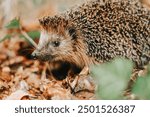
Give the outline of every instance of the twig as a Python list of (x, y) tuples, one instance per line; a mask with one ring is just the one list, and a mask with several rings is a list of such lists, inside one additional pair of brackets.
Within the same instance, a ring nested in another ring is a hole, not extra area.
[(22, 35), (25, 36), (26, 39), (36, 48), (37, 48), (37, 44), (35, 43), (31, 37), (29, 37), (29, 36), (26, 32), (21, 30)]

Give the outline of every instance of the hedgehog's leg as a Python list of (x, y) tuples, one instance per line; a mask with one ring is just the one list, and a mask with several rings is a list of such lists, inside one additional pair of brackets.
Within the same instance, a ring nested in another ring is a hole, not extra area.
[(79, 76), (86, 75), (88, 75), (90, 73), (89, 66), (85, 66), (81, 71), (79, 74)]
[(89, 75), (89, 67), (87, 66), (85, 66), (78, 75), (76, 75), (73, 82), (69, 82), (70, 90), (71, 88), (71, 93), (75, 94), (76, 93), (82, 91), (87, 91), (91, 92), (92, 91), (93, 93), (94, 88), (94, 84), (95, 84), (92, 79)]

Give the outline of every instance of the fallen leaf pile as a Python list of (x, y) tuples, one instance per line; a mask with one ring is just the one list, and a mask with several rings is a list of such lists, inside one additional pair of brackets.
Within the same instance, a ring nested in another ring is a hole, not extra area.
[(48, 67), (50, 63), (43, 63), (37, 60), (34, 60), (30, 59), (30, 54), (31, 54), (29, 50), (32, 49), (25, 41), (18, 38), (18, 37), (11, 38), (13, 39), (3, 41), (0, 45), (0, 95), (0, 99), (14, 99), (18, 100), (25, 99), (31, 100), (32, 99), (43, 99), (41, 100), (48, 99), (95, 99), (94, 93), (94, 89), (95, 87), (93, 81), (90, 76), (82, 74), (81, 76), (77, 75), (76, 77), (72, 78), (68, 76), (66, 79), (62, 80), (57, 80), (51, 75), (47, 75), (47, 73)]

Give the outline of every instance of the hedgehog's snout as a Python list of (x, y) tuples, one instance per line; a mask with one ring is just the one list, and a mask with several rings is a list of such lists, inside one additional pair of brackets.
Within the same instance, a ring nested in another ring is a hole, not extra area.
[(38, 59), (40, 55), (40, 53), (36, 50), (32, 52), (31, 57), (34, 59)]
[(38, 59), (42, 61), (51, 61), (53, 58), (53, 56), (47, 53), (41, 52), (40, 52), (37, 50), (33, 51), (33, 53), (31, 55), (32, 58), (34, 59)]

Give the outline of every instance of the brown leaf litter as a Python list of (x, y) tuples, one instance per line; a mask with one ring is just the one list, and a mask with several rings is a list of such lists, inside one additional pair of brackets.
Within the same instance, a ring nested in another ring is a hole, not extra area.
[[(94, 82), (87, 71), (87, 69), (83, 70), (80, 74), (74, 77), (69, 76), (63, 80), (56, 80), (48, 70), (50, 65), (47, 63), (43, 63), (36, 60), (33, 60), (29, 57), (31, 53), (27, 54), (20, 54), (20, 50), (25, 51), (28, 53), (28, 50), (32, 48), (24, 40), (17, 38), (19, 37), (15, 37), (9, 40), (5, 40), (4, 42), (0, 43), (0, 95), (0, 99), (11, 100), (20, 100), (25, 99), (32, 100), (39, 99), (37, 100), (58, 99), (95, 99), (95, 93), (94, 95), (95, 87)], [(24, 48), (28, 49), (26, 50), (21, 50)]]

